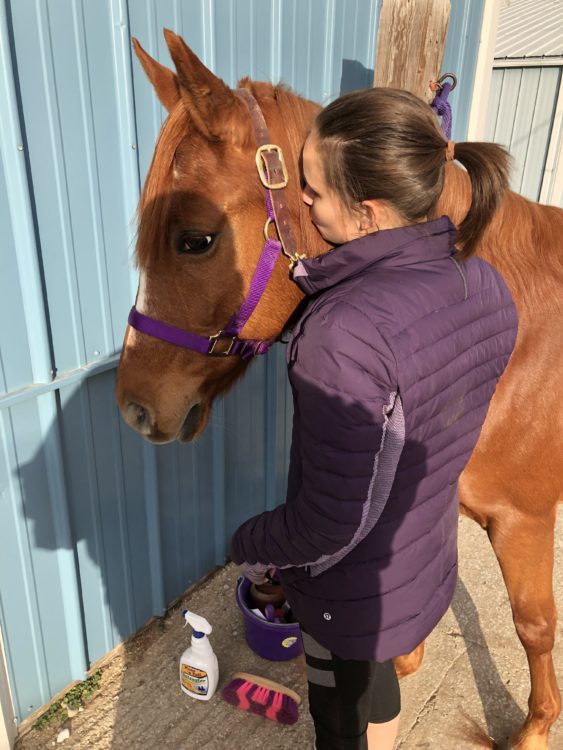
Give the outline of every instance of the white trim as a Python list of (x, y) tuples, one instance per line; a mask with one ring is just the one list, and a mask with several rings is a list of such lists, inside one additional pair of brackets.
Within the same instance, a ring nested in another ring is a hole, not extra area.
[(15, 716), (7, 672), (3, 643), (1, 629), (0, 631), (0, 750), (12, 750), (17, 734), (17, 729), (15, 723)]
[(563, 207), (563, 82), (560, 78), (560, 87), (553, 121), (549, 147), (543, 175), (539, 202)]
[(468, 128), (468, 140), (481, 140), (484, 136), (494, 56), (500, 11), (501, 0), (485, 0), (479, 45), (479, 49), (473, 89)]
[(563, 57), (555, 57), (551, 58), (541, 57), (531, 57), (527, 58), (498, 58), (494, 59), (492, 67), (496, 69), (513, 68), (549, 67), (563, 67)]

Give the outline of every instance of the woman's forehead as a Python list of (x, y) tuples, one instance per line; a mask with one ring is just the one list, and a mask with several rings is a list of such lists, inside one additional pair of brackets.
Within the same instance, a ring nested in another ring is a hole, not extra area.
[(302, 158), (304, 175), (308, 182), (324, 183), (324, 177), (317, 146), (317, 138), (312, 132), (307, 138), (304, 145)]

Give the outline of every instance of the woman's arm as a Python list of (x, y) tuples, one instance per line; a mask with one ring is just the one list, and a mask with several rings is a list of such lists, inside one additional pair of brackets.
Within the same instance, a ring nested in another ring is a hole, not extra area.
[(346, 325), (347, 317), (342, 304), (328, 319), (314, 320), (297, 344), (299, 348), (297, 359), (290, 372), (295, 398), (295, 422), (302, 466), (302, 483), (297, 495), (282, 506), (254, 517), (241, 526), (233, 537), (232, 556), (236, 563), (259, 563), (266, 567), (311, 566), (311, 574), (320, 573), (342, 558), (367, 535), (379, 517), (388, 497), (404, 442), (404, 426), (401, 402), (397, 392), (395, 360), (387, 344), (375, 328), (370, 330), (370, 341), (363, 340)]

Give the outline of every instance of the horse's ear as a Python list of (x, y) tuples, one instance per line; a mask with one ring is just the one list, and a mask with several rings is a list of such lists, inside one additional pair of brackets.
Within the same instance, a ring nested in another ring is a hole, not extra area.
[(170, 112), (181, 98), (178, 79), (172, 70), (162, 65), (152, 58), (142, 47), (136, 38), (132, 37), (132, 44), (135, 52), (145, 72), (152, 84), (162, 105)]
[(212, 73), (186, 44), (180, 36), (165, 28), (164, 34), (171, 56), (176, 68), (180, 87), (180, 93), (187, 110), (200, 133), (210, 140), (226, 140), (243, 147), (251, 138), (251, 131), (246, 104), (219, 78)]

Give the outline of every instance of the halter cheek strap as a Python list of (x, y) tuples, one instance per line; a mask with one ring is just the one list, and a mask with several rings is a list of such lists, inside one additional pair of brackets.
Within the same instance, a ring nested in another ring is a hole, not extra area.
[[(271, 143), (265, 120), (257, 102), (247, 89), (235, 91), (248, 105), (258, 144), (256, 163), (260, 179), (265, 189), (266, 208), (268, 217), (264, 228), (265, 243), (250, 284), (248, 294), (240, 307), (221, 331), (207, 337), (178, 328), (140, 313), (134, 305), (129, 314), (128, 324), (140, 332), (161, 340), (205, 355), (218, 357), (239, 356), (243, 358), (264, 354), (272, 347), (274, 340), (241, 339), (239, 335), (261, 299), (274, 270), (278, 257), (283, 253), (291, 260), (290, 268), (303, 257), (297, 253), (295, 239), (289, 221), (289, 212), (283, 191), (288, 183), (288, 176), (281, 148)], [(271, 223), (275, 224), (280, 239), (269, 238), (268, 231)]]

